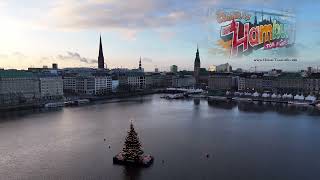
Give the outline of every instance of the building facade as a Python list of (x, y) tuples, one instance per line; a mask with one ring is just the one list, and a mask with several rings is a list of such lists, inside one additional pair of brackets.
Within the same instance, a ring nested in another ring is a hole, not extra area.
[(30, 72), (14, 70), (0, 70), (0, 105), (10, 104), (14, 104), (29, 103), (36, 102), (40, 100), (40, 94), (39, 79), (37, 76)]
[(61, 76), (59, 76), (51, 74), (47, 74), (43, 75), (39, 75), (40, 87), (40, 91), (41, 99), (46, 100), (53, 100), (62, 99), (64, 94), (63, 91), (63, 80)]
[(228, 63), (224, 64), (223, 64), (216, 66), (216, 72), (232, 72), (232, 66)]
[(82, 94), (91, 95), (95, 94), (95, 77), (93, 76), (78, 76), (76, 79), (76, 91), (74, 91), (78, 94)]
[(170, 66), (170, 72), (175, 73), (179, 72), (178, 71), (178, 66), (177, 65), (174, 65)]
[(211, 75), (210, 76), (208, 82), (208, 89), (211, 90), (231, 90), (236, 88), (236, 77), (234, 76), (230, 73), (215, 73)]
[(191, 75), (177, 75), (179, 76), (174, 76), (172, 80), (172, 87), (179, 88), (190, 88), (194, 87), (195, 83), (195, 78)]

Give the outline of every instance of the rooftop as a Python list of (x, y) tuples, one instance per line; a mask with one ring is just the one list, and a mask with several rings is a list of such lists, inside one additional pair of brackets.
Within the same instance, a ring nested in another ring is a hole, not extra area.
[(24, 71), (14, 70), (0, 70), (0, 78), (29, 78), (34, 77), (34, 74), (31, 72)]

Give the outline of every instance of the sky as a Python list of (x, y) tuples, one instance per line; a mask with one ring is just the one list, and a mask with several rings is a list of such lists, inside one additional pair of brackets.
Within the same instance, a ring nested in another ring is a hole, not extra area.
[[(310, 66), (315, 67), (320, 66), (320, 58), (318, 54), (320, 50), (320, 17), (318, 11), (320, 7), (320, 2), (315, 2), (311, 0), (284, 0), (280, 2), (276, 0), (221, 0), (134, 0), (128, 1), (120, 0), (0, 0), (0, 68), (11, 69), (25, 69), (33, 67), (51, 66), (52, 63), (58, 63), (59, 68), (72, 67), (97, 67), (99, 37), (101, 33), (105, 60), (108, 68), (137, 68), (140, 56), (142, 60), (142, 64), (146, 71), (153, 71), (156, 66), (162, 71), (168, 71), (171, 64), (178, 65), (179, 70), (192, 70), (197, 46), (199, 46), (201, 62), (201, 67), (207, 68), (211, 65), (217, 65), (228, 62), (235, 68), (249, 69), (255, 66), (260, 70), (267, 70), (273, 68), (281, 68), (287, 70), (297, 70), (304, 69)], [(240, 58), (231, 58), (227, 56), (222, 56), (214, 52), (212, 47), (217, 46), (210, 38), (219, 35), (219, 31), (215, 32), (208, 28), (213, 21), (207, 14), (210, 9), (228, 8), (253, 9), (259, 11), (263, 9), (290, 10), (296, 14), (296, 45), (291, 49), (280, 49), (266, 53), (253, 53), (252, 55)], [(255, 58), (267, 58), (273, 56), (288, 58), (298, 58), (297, 62), (253, 62)]]

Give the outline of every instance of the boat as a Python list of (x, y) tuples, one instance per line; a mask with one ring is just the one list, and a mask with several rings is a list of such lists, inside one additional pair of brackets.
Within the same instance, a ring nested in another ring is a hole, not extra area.
[(240, 102), (250, 102), (254, 101), (250, 98), (245, 98), (236, 97), (232, 98), (232, 100)]
[(78, 105), (82, 105), (87, 104), (91, 101), (87, 99), (78, 99), (80, 100), (76, 100), (76, 104)]
[(311, 104), (307, 102), (297, 101), (288, 101), (288, 104), (291, 105), (304, 106), (308, 106)]
[(52, 103), (47, 103), (43, 106), (46, 108), (53, 108), (64, 107), (65, 103), (64, 105), (64, 102), (54, 102)]
[(170, 99), (181, 99), (185, 98), (185, 95), (181, 93), (177, 94), (173, 94), (161, 96), (161, 98)]

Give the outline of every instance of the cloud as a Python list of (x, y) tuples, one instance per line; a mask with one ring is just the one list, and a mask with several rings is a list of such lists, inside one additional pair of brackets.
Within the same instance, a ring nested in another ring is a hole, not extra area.
[(129, 29), (134, 30), (148, 28), (170, 27), (180, 23), (192, 20), (198, 13), (197, 9), (202, 8), (199, 4), (203, 4), (204, 0), (199, 0), (199, 2), (195, 2), (192, 0), (185, 0), (181, 2), (169, 0), (133, 0), (129, 1), (103, 0), (96, 0), (90, 1), (86, 0), (80, 1), (73, 0), (65, 1), (59, 0), (55, 5), (50, 8), (47, 15), (41, 21), (42, 24), (52, 26), (57, 28), (72, 29), (86, 29), (90, 28), (109, 29)]
[(27, 57), (27, 56), (20, 52), (15, 52), (11, 55), (14, 57), (18, 59), (26, 59)]
[(142, 58), (142, 62), (152, 63), (154, 61), (150, 58), (144, 57)]
[(76, 60), (82, 62), (82, 63), (91, 64), (97, 63), (97, 60), (83, 57), (78, 53), (76, 52), (69, 52), (69, 51), (65, 54), (67, 55), (63, 55), (59, 54), (57, 57), (57, 59), (64, 60)]
[(0, 54), (0, 59), (7, 59), (8, 57), (8, 55), (4, 54)]

